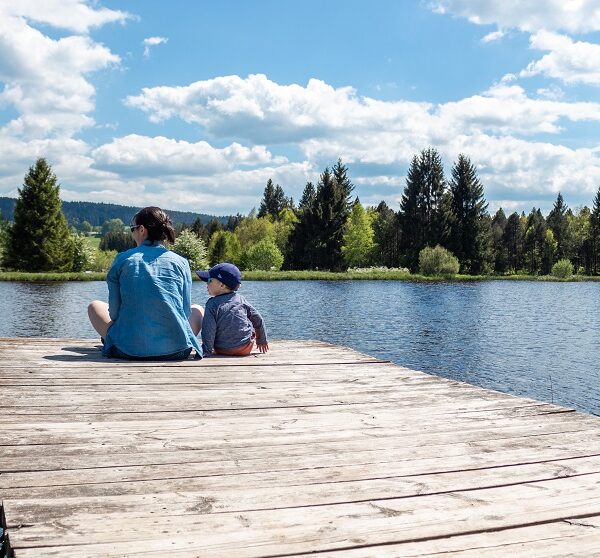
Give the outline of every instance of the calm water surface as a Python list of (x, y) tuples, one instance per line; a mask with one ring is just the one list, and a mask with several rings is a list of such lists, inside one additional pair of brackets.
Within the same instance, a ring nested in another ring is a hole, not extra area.
[[(291, 282), (244, 282), (241, 292), (263, 313), (271, 339), (319, 339), (348, 346), (407, 367), (507, 392), (577, 408), (582, 411), (600, 414), (600, 351), (598, 343), (600, 328), (600, 283), (485, 282), (428, 284), (386, 281), (295, 281)], [(107, 300), (107, 288), (104, 282), (74, 283), (22, 283), (0, 282), (0, 336), (97, 337), (87, 321), (86, 306), (91, 299)], [(203, 304), (207, 298), (205, 284), (196, 281), (193, 286), (193, 301)]]

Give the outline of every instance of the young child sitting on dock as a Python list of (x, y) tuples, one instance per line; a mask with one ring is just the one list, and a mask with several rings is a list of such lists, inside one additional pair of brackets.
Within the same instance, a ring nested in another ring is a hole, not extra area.
[(202, 347), (204, 356), (209, 356), (214, 353), (222, 355), (235, 356), (244, 356), (249, 355), (253, 348), (255, 340), (260, 353), (267, 353), (268, 347), (265, 325), (260, 313), (241, 296), (236, 292), (241, 284), (241, 274), (239, 269), (231, 263), (219, 263), (207, 271), (196, 271), (197, 275), (207, 283), (207, 289), (211, 298), (207, 301), (202, 324)]

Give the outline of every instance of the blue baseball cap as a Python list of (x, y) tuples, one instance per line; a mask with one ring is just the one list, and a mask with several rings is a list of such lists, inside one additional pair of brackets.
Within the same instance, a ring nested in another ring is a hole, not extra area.
[(226, 262), (215, 265), (207, 271), (196, 271), (196, 273), (200, 279), (206, 282), (210, 279), (217, 279), (234, 291), (241, 283), (242, 276), (240, 270), (233, 264)]

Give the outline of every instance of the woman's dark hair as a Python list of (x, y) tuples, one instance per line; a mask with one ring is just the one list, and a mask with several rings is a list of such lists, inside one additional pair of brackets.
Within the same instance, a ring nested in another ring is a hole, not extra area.
[(133, 220), (136, 225), (142, 225), (148, 230), (148, 240), (157, 241), (167, 240), (172, 243), (175, 241), (175, 231), (171, 220), (167, 214), (160, 208), (151, 206), (143, 208), (135, 215)]

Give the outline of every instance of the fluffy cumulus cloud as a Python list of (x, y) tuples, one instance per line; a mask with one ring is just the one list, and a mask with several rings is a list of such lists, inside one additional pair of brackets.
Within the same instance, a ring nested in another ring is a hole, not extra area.
[(600, 30), (600, 6), (597, 0), (441, 0), (431, 2), (432, 8), (439, 13), (456, 15), (467, 18), (474, 24), (490, 24), (497, 25), (501, 28), (514, 28), (529, 32), (535, 32), (539, 30), (561, 30), (573, 33), (584, 33)]
[(115, 140), (96, 149), (92, 153), (97, 167), (143, 177), (161, 175), (181, 175), (210, 176), (218, 172), (229, 171), (242, 167), (286, 163), (285, 158), (275, 158), (262, 146), (247, 147), (234, 143), (222, 149), (215, 148), (205, 141), (192, 143), (161, 137), (149, 137), (132, 134)]
[[(90, 75), (102, 69), (120, 67), (120, 57), (91, 37), (89, 31), (102, 25), (126, 22), (130, 15), (81, 0), (49, 0), (45, 2), (0, 0), (0, 106), (8, 116), (0, 129), (0, 195), (14, 195), (28, 166), (39, 156), (48, 157), (60, 179), (64, 199), (162, 205), (166, 207), (224, 214), (247, 211), (258, 202), (269, 177), (297, 200), (307, 180), (316, 181), (321, 170), (341, 157), (348, 165), (361, 202), (375, 205), (383, 198), (396, 209), (404, 186), (407, 167), (414, 154), (431, 145), (440, 151), (448, 171), (459, 153), (466, 153), (478, 167), (492, 209), (501, 204), (506, 208), (539, 206), (545, 199), (547, 210), (559, 189), (572, 204), (589, 203), (600, 183), (600, 145), (573, 148), (560, 144), (564, 133), (580, 124), (600, 122), (600, 103), (569, 100), (553, 82), (543, 83), (536, 94), (525, 89), (529, 76), (542, 76), (565, 83), (600, 84), (600, 46), (573, 39), (563, 33), (584, 32), (600, 28), (597, 2), (502, 2), (451, 0), (435, 3), (435, 9), (480, 23), (495, 24), (499, 29), (484, 36), (483, 42), (499, 41), (510, 28), (531, 33), (530, 49), (545, 53), (517, 75), (508, 75), (485, 90), (458, 100), (439, 104), (398, 99), (386, 101), (360, 95), (353, 87), (335, 87), (320, 78), (303, 83), (280, 84), (261, 74), (221, 76), (177, 86), (148, 87), (123, 99), (129, 110), (143, 112), (151, 123), (160, 125), (160, 133), (144, 135), (131, 130), (98, 146), (85, 143), (82, 132), (94, 125), (95, 91)], [(169, 135), (168, 129), (180, 130), (183, 121), (200, 141), (188, 141)], [(167, 40), (156, 35), (142, 41), (147, 49)], [(43, 33), (47, 26), (59, 29), (61, 33)]]
[(600, 45), (581, 41), (574, 41), (567, 36), (545, 31), (541, 31), (531, 36), (530, 40), (531, 48), (550, 52), (537, 61), (532, 62), (519, 74), (523, 77), (528, 77), (540, 74), (569, 83), (581, 83), (593, 85), (600, 85)]
[[(478, 95), (438, 105), (405, 101), (384, 101), (358, 96), (352, 88), (334, 88), (320, 80), (311, 80), (305, 85), (280, 85), (261, 75), (245, 78), (229, 76), (193, 83), (188, 86), (148, 88), (127, 100), (128, 105), (144, 111), (152, 121), (159, 122), (174, 118), (193, 124), (217, 137), (232, 137), (253, 145), (292, 144), (300, 148), (305, 160), (318, 169), (342, 156), (351, 167), (361, 200), (375, 204), (383, 198), (393, 202), (399, 200), (403, 187), (407, 163), (415, 153), (430, 145), (438, 147), (449, 167), (460, 151), (467, 153), (478, 166), (491, 195), (502, 196), (510, 190), (528, 192), (539, 197), (543, 193), (567, 192), (590, 198), (600, 179), (600, 163), (593, 149), (572, 149), (552, 143), (552, 138), (574, 123), (600, 121), (600, 103), (584, 102), (566, 102), (544, 96), (533, 98), (511, 78), (504, 80)], [(547, 136), (548, 142), (540, 141), (538, 136)]]
[(0, 81), (5, 85), (0, 97), (0, 105), (14, 109), (18, 116), (6, 125), (11, 134), (25, 138), (37, 139), (53, 135), (71, 135), (82, 128), (94, 124), (90, 114), (94, 108), (94, 87), (86, 78), (87, 74), (120, 62), (119, 58), (107, 48), (93, 41), (86, 35), (70, 35), (58, 39), (50, 38), (32, 25), (31, 21), (82, 31), (109, 21), (121, 21), (125, 17), (122, 13), (104, 9), (94, 10), (81, 2), (56, 0), (42, 3), (30, 1), (12, 2), (7, 0), (0, 2)]

